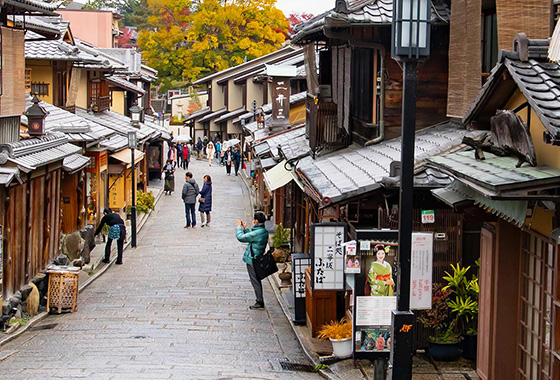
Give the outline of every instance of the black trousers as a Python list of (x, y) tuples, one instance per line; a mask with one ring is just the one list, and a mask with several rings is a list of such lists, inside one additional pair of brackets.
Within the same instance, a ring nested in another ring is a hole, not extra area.
[[(122, 263), (123, 253), (124, 242), (126, 235), (126, 230), (124, 225), (120, 225), (121, 230), (120, 237), (117, 241), (117, 262)], [(105, 248), (105, 258), (104, 256), (105, 261), (109, 261), (111, 252), (111, 249), (112, 243), (114, 239), (112, 239), (108, 238)]]
[(258, 280), (255, 270), (253, 266), (249, 264), (246, 264), (251, 284), (254, 290), (256, 298), (256, 302), (261, 304), (264, 305), (263, 294), (262, 280)]
[(239, 171), (240, 163), (239, 161), (234, 161), (235, 175), (237, 176)]

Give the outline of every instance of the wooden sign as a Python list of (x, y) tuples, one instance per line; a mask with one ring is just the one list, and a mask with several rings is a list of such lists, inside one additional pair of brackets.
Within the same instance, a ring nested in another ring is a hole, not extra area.
[(319, 290), (345, 290), (344, 277), (344, 272), (345, 266), (343, 244), (346, 232), (346, 228), (344, 224), (336, 223), (319, 223), (312, 225), (312, 252), (313, 258), (312, 262), (313, 266), (312, 270), (313, 274), (313, 288)]

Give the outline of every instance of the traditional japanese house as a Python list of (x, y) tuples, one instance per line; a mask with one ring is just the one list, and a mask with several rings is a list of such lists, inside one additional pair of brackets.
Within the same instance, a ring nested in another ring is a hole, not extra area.
[(496, 63), (482, 89), (464, 116), (463, 122), (475, 130), (464, 140), (475, 150), (439, 155), (428, 159), (429, 166), (449, 174), (456, 180), (445, 189), (434, 190), (435, 195), (465, 214), (477, 215), (479, 219), (480, 243), (480, 295), (479, 300), (477, 373), (481, 379), (557, 379), (560, 374), (560, 279), (558, 202), (560, 187), (560, 165), (558, 149), (560, 133), (558, 117), (560, 65), (547, 61), (548, 40), (528, 39), (523, 33), (515, 37), (514, 51), (500, 51)]

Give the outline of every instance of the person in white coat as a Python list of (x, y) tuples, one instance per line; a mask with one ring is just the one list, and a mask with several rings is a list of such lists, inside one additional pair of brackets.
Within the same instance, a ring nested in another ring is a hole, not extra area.
[(211, 166), (213, 155), (214, 157), (214, 145), (212, 141), (209, 141), (206, 147), (207, 156), (208, 158), (209, 166)]

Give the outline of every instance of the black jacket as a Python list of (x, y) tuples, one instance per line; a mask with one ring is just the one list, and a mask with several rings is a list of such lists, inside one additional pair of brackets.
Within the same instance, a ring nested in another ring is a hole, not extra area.
[(96, 230), (94, 235), (98, 235), (101, 231), (104, 225), (106, 224), (110, 227), (114, 225), (124, 225), (124, 222), (120, 216), (116, 213), (111, 213), (106, 215), (102, 218), (98, 227)]

